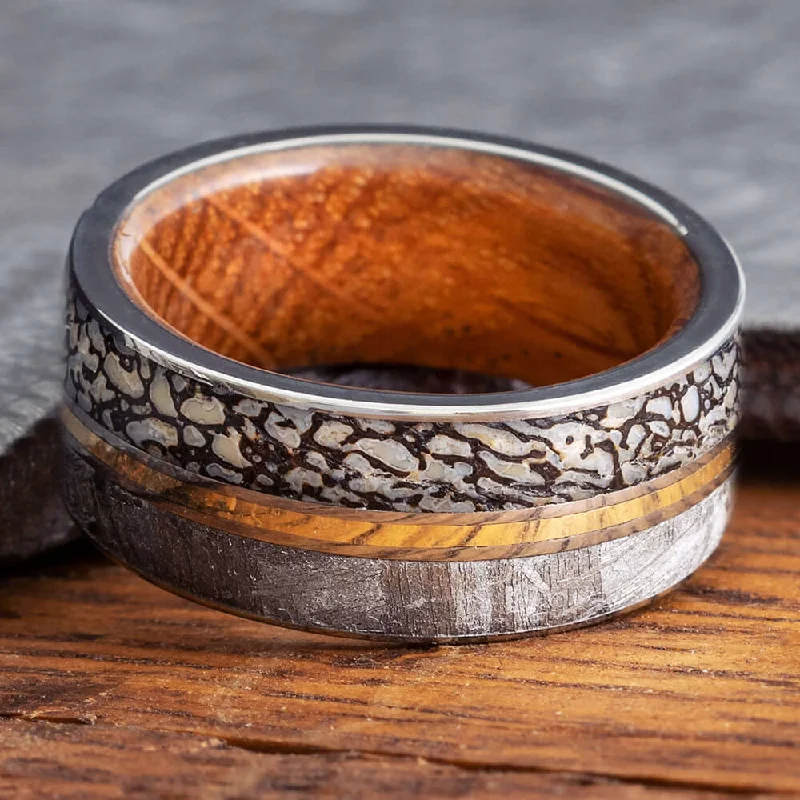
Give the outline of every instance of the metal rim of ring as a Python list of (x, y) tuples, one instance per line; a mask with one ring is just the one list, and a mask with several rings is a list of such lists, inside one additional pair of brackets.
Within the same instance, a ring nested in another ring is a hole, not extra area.
[[(111, 327), (131, 341), (153, 361), (255, 397), (337, 413), (371, 415), (387, 419), (450, 419), (476, 420), (554, 415), (640, 393), (708, 357), (736, 328), (744, 300), (744, 279), (737, 259), (723, 238), (699, 215), (669, 194), (617, 169), (565, 151), (500, 137), (442, 128), (361, 125), (296, 129), (226, 138), (191, 147), (149, 162), (129, 173), (104, 190), (79, 221), (69, 251), (69, 265), (79, 295)], [(243, 364), (198, 346), (143, 313), (119, 285), (110, 266), (110, 249), (115, 227), (126, 210), (153, 189), (186, 172), (253, 153), (323, 144), (346, 146), (353, 143), (396, 143), (465, 148), (541, 165), (605, 187), (634, 201), (670, 226), (685, 243), (699, 265), (701, 281), (700, 298), (695, 314), (681, 330), (652, 350), (601, 373), (555, 385), (508, 392), (450, 396), (347, 387), (296, 378)]]

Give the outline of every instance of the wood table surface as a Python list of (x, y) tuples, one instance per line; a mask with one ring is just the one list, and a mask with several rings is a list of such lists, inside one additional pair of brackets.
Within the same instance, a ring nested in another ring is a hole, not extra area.
[(800, 796), (800, 475), (791, 446), (765, 445), (747, 449), (734, 518), (720, 549), (696, 575), (652, 606), (584, 630), (498, 644), (417, 649), (282, 630), (196, 606), (152, 586), (78, 542), (2, 574), (0, 594), (0, 798), (69, 797), (257, 798), (274, 796), (419, 797), (711, 798), (733, 796)]

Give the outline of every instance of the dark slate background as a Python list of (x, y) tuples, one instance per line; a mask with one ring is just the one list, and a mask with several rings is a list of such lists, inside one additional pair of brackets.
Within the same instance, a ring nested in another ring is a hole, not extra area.
[(752, 327), (788, 328), (800, 321), (800, 282), (797, 277), (800, 141), (800, 2), (796, 0), (544, 0), (374, 1), (364, 0), (293, 0), (282, 3), (238, 0), (2, 0), (0, 16), (0, 453), (53, 407), (58, 397), (61, 269), (72, 223), (104, 184), (141, 161), (195, 141), (243, 131), (315, 123), (372, 121), (440, 124), (514, 135), (588, 153), (664, 186), (705, 213), (738, 248), (751, 284), (746, 322)]

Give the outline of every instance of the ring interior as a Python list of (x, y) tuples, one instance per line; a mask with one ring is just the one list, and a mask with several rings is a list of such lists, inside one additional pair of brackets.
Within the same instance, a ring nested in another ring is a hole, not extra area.
[(112, 248), (114, 271), (122, 287), (143, 310), (190, 341), (230, 358), (272, 371), (345, 364), (391, 364), (466, 371), (516, 379), (538, 387), (584, 377), (631, 360), (667, 340), (689, 320), (697, 306), (700, 286), (699, 267), (677, 233), (649, 210), (595, 183), (532, 162), (454, 147), (375, 143), (316, 145), (243, 155), (200, 166), (160, 182), (139, 197), (116, 227)]

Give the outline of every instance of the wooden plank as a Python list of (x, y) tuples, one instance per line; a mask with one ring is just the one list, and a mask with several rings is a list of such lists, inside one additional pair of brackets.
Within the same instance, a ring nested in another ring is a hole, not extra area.
[(281, 630), (200, 608), (151, 586), (79, 545), (5, 578), (0, 589), (0, 715), (38, 724), (44, 721), (83, 723), (83, 731), (120, 727), (149, 736), (159, 732), (218, 739), (238, 751), (326, 754), (351, 752), (382, 758), (419, 757), (461, 771), (501, 770), (516, 773), (568, 773), (638, 785), (691, 790), (800, 792), (800, 474), (786, 461), (771, 475), (749, 474), (740, 491), (734, 521), (717, 555), (687, 583), (652, 607), (598, 627), (548, 637), (488, 645), (413, 649)]
[(256, 752), (228, 745), (219, 739), (107, 726), (87, 726), (19, 721), (0, 723), (0, 800), (35, 800), (44, 796), (80, 800), (111, 797), (204, 800), (234, 798), (241, 800), (297, 796), (427, 798), (550, 798), (558, 795), (576, 800), (592, 798), (599, 800), (713, 800), (730, 796), (724, 793), (627, 783), (581, 775), (501, 770), (476, 770), (414, 758), (373, 756), (355, 753), (310, 753), (300, 754)]

